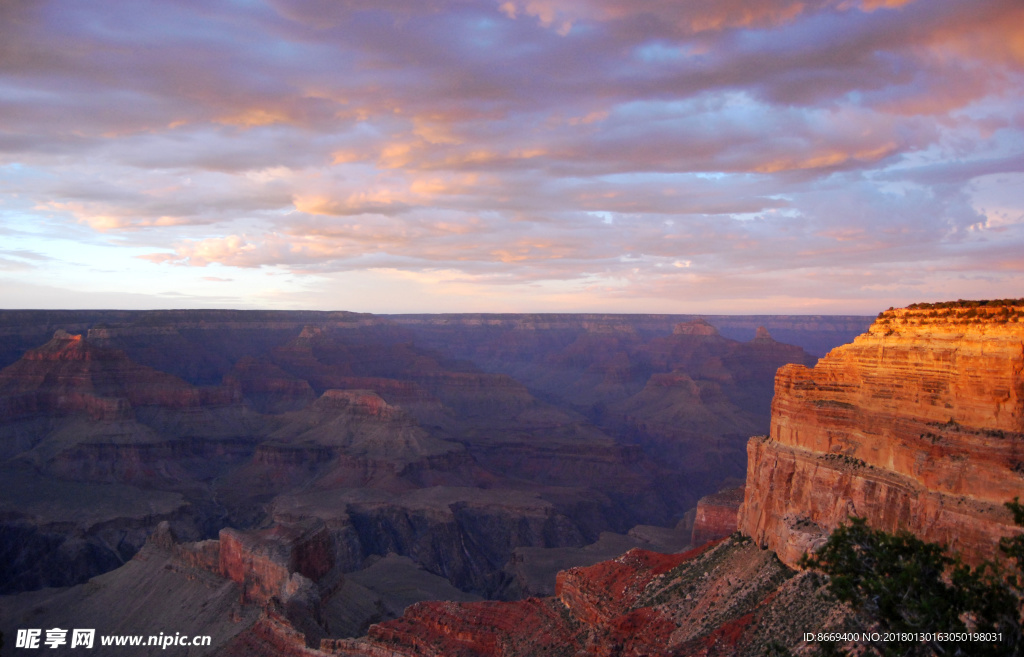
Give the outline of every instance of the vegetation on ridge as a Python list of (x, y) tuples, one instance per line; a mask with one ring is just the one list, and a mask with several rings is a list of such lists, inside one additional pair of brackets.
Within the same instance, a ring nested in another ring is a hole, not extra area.
[[(835, 530), (821, 549), (801, 559), (801, 566), (821, 571), (830, 576), (829, 590), (840, 600), (849, 604), (867, 621), (864, 630), (884, 640), (855, 642), (873, 655), (1024, 655), (1021, 612), (1024, 599), (1024, 534), (1000, 540), (1000, 550), (1016, 563), (1015, 572), (998, 563), (986, 562), (974, 569), (949, 555), (941, 545), (925, 542), (905, 531), (894, 534), (869, 528), (863, 518), (850, 517), (851, 522)], [(945, 641), (938, 633), (988, 633), (999, 638), (994, 641), (965, 640)], [(1005, 505), (1012, 511), (1017, 526), (1024, 526), (1024, 507), (1016, 498)], [(835, 651), (835, 645), (822, 644), (825, 654)]]
[(925, 302), (911, 304), (906, 308), (911, 310), (964, 308), (977, 308), (982, 307), (995, 308), (1011, 306), (1020, 306), (1024, 305), (1024, 298), (1015, 298), (1017, 299), (967, 300), (959, 299), (955, 301), (929, 303)]
[(996, 323), (1019, 322), (1024, 318), (1024, 298), (1017, 299), (964, 300), (930, 303), (915, 303), (900, 309), (892, 307), (878, 314), (877, 319), (881, 324), (888, 324), (894, 319), (913, 324), (931, 323), (940, 320), (944, 323), (978, 323), (982, 321)]

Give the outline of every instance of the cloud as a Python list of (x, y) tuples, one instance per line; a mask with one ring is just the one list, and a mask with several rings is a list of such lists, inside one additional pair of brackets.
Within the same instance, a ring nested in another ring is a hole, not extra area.
[[(446, 274), (463, 296), (476, 287), (554, 286), (561, 300), (572, 281), (594, 298), (713, 299), (713, 290), (743, 303), (778, 290), (819, 303), (831, 293), (853, 300), (942, 289), (912, 281), (987, 276), (994, 290), (1018, 284), (1021, 200), (1003, 192), (1024, 169), (1024, 9), (1016, 0), (744, 0), (676, 2), (665, 0), (385, 0), (171, 3), (53, 2), (0, 3), (0, 231), (32, 229), (38, 243), (74, 236), (123, 248), (125, 266), (284, 271), (308, 281), (359, 274), (382, 284)], [(31, 259), (5, 255), (7, 267), (31, 266)], [(235, 286), (230, 275), (207, 281)]]
[(1, 256), (34, 262), (43, 262), (51, 259), (50, 257), (30, 250), (22, 249), (0, 249), (0, 256)]

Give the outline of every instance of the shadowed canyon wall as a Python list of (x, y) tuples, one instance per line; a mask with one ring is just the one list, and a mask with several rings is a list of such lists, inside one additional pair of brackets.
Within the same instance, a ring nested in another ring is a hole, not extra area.
[[(212, 539), (223, 529), (246, 529), (307, 520), (328, 521), (341, 568), (359, 571), (371, 557), (402, 554), (458, 587), (489, 596), (516, 597), (537, 586), (551, 590), (555, 568), (594, 561), (580, 549), (601, 540), (601, 555), (613, 545), (654, 545), (626, 534), (639, 526), (661, 526), (666, 537), (700, 498), (744, 476), (746, 437), (767, 428), (772, 376), (781, 363), (814, 361), (806, 350), (776, 341), (759, 323), (810, 340), (838, 342), (864, 318), (712, 318), (718, 326), (696, 317), (665, 315), (483, 315), (373, 316), (353, 312), (171, 311), (0, 311), (0, 468), (0, 477), (13, 484), (0, 491), (1, 592), (73, 584), (126, 563), (164, 519), (183, 540)], [(520, 548), (562, 552), (537, 552), (518, 562)]]
[[(148, 632), (161, 617), (212, 628), (226, 654), (311, 654), (323, 639), (360, 635), (371, 623), (395, 617), (417, 600), (521, 596), (554, 590), (556, 570), (611, 557), (639, 544), (654, 551), (685, 546), (696, 500), (743, 475), (746, 437), (767, 427), (772, 377), (779, 364), (814, 362), (806, 350), (774, 340), (769, 331), (832, 345), (855, 333), (863, 318), (709, 318), (664, 315), (374, 316), (353, 313), (196, 311), (5, 311), (0, 315), (0, 475), (9, 485), (0, 490), (0, 572), (7, 596), (0, 596), (1, 616), (63, 625), (62, 614), (95, 619), (98, 629)], [(725, 505), (700, 525), (717, 536), (733, 511)], [(180, 602), (191, 595), (217, 605), (218, 615)], [(162, 595), (139, 595), (157, 581)]]

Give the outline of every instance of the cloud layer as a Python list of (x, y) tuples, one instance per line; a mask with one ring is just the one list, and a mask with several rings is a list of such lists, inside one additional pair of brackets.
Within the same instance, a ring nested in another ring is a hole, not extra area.
[[(1024, 6), (1017, 0), (698, 0), (373, 0), (46, 1), (0, 1), (0, 233), (10, 236), (0, 258), (3, 287), (46, 284), (71, 306), (78, 292), (126, 293), (124, 304), (137, 305), (139, 294), (175, 294), (196, 305), (346, 307), (379, 311), (538, 310), (872, 312), (880, 307), (941, 297), (1024, 296), (1024, 77)], [(0, 295), (0, 305), (22, 304), (22, 297)]]

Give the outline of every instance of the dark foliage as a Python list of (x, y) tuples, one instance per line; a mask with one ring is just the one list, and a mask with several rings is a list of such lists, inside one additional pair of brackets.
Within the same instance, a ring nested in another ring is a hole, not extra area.
[[(852, 518), (850, 524), (838, 528), (819, 551), (802, 559), (801, 566), (820, 570), (830, 576), (830, 589), (837, 598), (850, 604), (871, 627), (864, 628), (889, 639), (862, 644), (870, 654), (889, 656), (944, 655), (1024, 655), (1024, 643), (1021, 633), (1022, 573), (1024, 568), (1024, 535), (1001, 540), (1000, 548), (1017, 563), (1018, 571), (1012, 572), (998, 564), (986, 562), (976, 568), (969, 567), (947, 553), (942, 546), (925, 542), (907, 532), (892, 534), (869, 528), (864, 519)], [(932, 635), (939, 633), (994, 633), (999, 639), (992, 641), (948, 641)], [(1024, 526), (1024, 506), (1015, 501), (1006, 505), (1013, 511), (1017, 524)]]
[(1017, 299), (970, 300), (962, 300), (943, 302), (931, 303), (913, 303), (906, 308), (918, 310), (925, 309), (973, 308), (986, 307), (1020, 306), (1024, 304), (1024, 298)]

